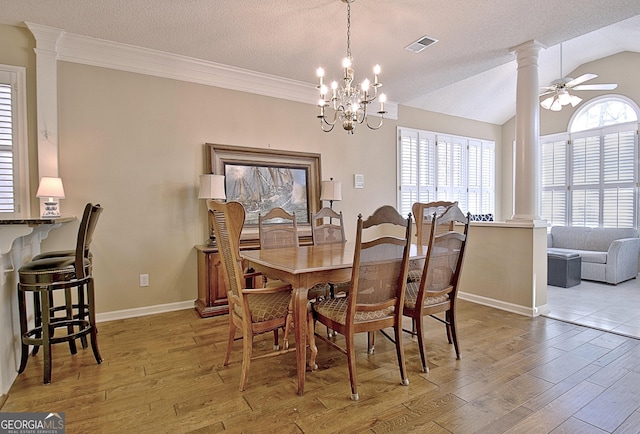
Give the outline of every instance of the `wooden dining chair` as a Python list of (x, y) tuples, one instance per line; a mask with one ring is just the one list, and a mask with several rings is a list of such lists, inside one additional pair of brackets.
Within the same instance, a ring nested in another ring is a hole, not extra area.
[[(401, 325), (408, 266), (411, 226), (411, 217), (404, 219), (392, 206), (382, 206), (365, 220), (358, 216), (355, 249), (350, 286), (347, 297), (330, 298), (312, 303), (313, 319), (321, 323), (345, 337), (345, 346), (341, 347), (334, 341), (316, 332), (316, 337), (347, 356), (352, 400), (359, 400), (356, 375), (355, 334), (365, 332), (370, 333), (390, 327), (394, 328), (396, 350), (402, 385), (408, 385), (409, 381), (406, 374)], [(368, 241), (363, 241), (363, 231), (377, 233), (382, 225), (391, 225), (404, 231), (404, 237), (387, 236), (367, 237)]]
[[(416, 226), (416, 243), (420, 245), (428, 246), (431, 235), (431, 223), (434, 213), (441, 214), (449, 206), (458, 204), (458, 202), (438, 201), (432, 202), (415, 202), (412, 206), (412, 211)], [(424, 264), (424, 261), (418, 261), (413, 263), (410, 267), (408, 275), (409, 281), (418, 281), (421, 277)], [(439, 233), (443, 231), (453, 230), (453, 224), (448, 228), (444, 226), (438, 229)]]
[[(221, 263), (228, 290), (229, 310), (229, 334), (224, 366), (228, 366), (237, 328), (242, 331), (243, 353), (240, 387), (241, 391), (245, 390), (248, 380), (248, 374), (251, 361), (259, 358), (280, 355), (296, 349), (289, 349), (285, 341), (285, 349), (277, 350), (264, 354), (253, 356), (253, 337), (270, 331), (277, 335), (279, 328), (288, 329), (290, 320), (291, 286), (271, 286), (263, 288), (246, 288), (246, 281), (242, 266), (239, 247), (240, 236), (245, 218), (244, 206), (238, 202), (225, 203), (207, 200), (209, 212), (213, 214), (213, 223), (221, 256)], [(313, 336), (310, 336), (310, 345), (312, 349), (312, 360), (315, 360), (315, 348)], [(312, 317), (309, 313), (309, 331), (312, 324)], [(303, 351), (307, 349), (297, 349)]]
[[(420, 202), (415, 202), (412, 206), (412, 211), (416, 226), (416, 236), (417, 244), (428, 245), (431, 234), (431, 221), (434, 213), (441, 214), (447, 208), (452, 205), (457, 205), (459, 202), (437, 201), (424, 203)], [(439, 230), (442, 231), (446, 229), (444, 227)]]
[[(429, 316), (445, 324), (449, 343), (453, 343), (456, 353), (456, 357), (460, 359), (460, 353), (457, 336), (455, 309), (459, 281), (468, 234), (470, 214), (464, 215), (457, 205), (451, 205), (440, 215), (434, 212), (427, 254), (420, 281), (408, 283), (404, 302), (403, 315), (412, 318), (413, 330), (403, 330), (418, 337), (419, 349), (424, 372), (428, 372), (428, 366), (426, 358), (426, 350), (424, 317)], [(448, 230), (456, 224), (463, 225), (462, 232)], [(439, 313), (444, 313), (444, 318), (435, 315)]]
[[(345, 243), (346, 241), (343, 218), (342, 214), (335, 211), (328, 207), (323, 207), (316, 213), (312, 215), (311, 223), (312, 229), (312, 237), (314, 245)], [(313, 299), (319, 297), (335, 297), (335, 291), (336, 285), (332, 283), (330, 284), (319, 284), (314, 286), (309, 292), (309, 299)], [(346, 289), (345, 285), (341, 283), (337, 285), (339, 288)]]

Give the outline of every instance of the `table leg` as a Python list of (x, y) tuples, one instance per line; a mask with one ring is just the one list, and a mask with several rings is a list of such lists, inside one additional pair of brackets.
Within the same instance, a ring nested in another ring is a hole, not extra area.
[(301, 280), (304, 279), (297, 279), (298, 281), (293, 286), (294, 310), (293, 314), (294, 316), (297, 362), (298, 384), (298, 395), (303, 396), (304, 388), (306, 369), (306, 356), (307, 334), (307, 301), (308, 289)]

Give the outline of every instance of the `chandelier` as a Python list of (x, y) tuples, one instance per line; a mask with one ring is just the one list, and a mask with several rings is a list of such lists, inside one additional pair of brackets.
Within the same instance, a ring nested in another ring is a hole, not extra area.
[[(344, 77), (340, 86), (336, 81), (332, 81), (330, 90), (324, 83), (324, 68), (318, 68), (317, 73), (319, 80), (318, 88), (320, 93), (320, 98), (318, 104), (320, 111), (319, 116), (321, 128), (324, 132), (332, 131), (336, 123), (340, 122), (348, 134), (353, 134), (357, 124), (365, 123), (370, 129), (376, 130), (381, 127), (384, 119), (386, 95), (382, 93), (378, 96), (378, 88), (383, 85), (377, 80), (380, 72), (380, 65), (373, 67), (374, 80), (372, 84), (367, 78), (358, 86), (353, 83), (355, 74), (350, 45), (350, 4), (356, 0), (340, 0), (347, 4), (347, 54), (342, 63)], [(381, 119), (377, 125), (370, 125), (367, 113), (367, 106), (377, 99), (380, 103), (379, 114)], [(327, 111), (330, 106), (334, 114), (327, 116)]]

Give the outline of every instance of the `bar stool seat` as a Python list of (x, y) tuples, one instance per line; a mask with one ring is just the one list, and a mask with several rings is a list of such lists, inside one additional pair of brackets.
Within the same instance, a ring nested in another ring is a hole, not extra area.
[[(46, 385), (51, 382), (51, 345), (68, 341), (72, 355), (76, 353), (75, 339), (81, 338), (83, 347), (87, 347), (86, 338), (89, 334), (94, 357), (99, 365), (102, 361), (97, 344), (97, 332), (95, 318), (95, 299), (94, 280), (92, 274), (92, 262), (87, 253), (93, 230), (102, 209), (99, 205), (87, 204), (78, 233), (77, 246), (73, 256), (64, 256), (33, 260), (19, 268), (18, 297), (21, 330), (22, 352), (19, 373), (23, 372), (27, 364), (30, 344), (34, 346), (34, 356), (40, 346), (44, 349), (44, 368), (43, 381)], [(33, 292), (35, 324), (33, 328), (27, 329), (26, 292)], [(57, 306), (53, 305), (54, 292), (64, 290), (64, 304)], [(77, 291), (77, 301), (74, 305), (71, 291), (75, 287)], [(62, 311), (62, 316), (55, 315)]]

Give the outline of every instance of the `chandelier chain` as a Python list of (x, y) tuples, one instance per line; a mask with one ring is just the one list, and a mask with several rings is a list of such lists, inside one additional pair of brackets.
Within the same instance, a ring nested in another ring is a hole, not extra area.
[(350, 24), (351, 26), (350, 17), (350, 3), (347, 3), (347, 58), (351, 59), (350, 37)]

